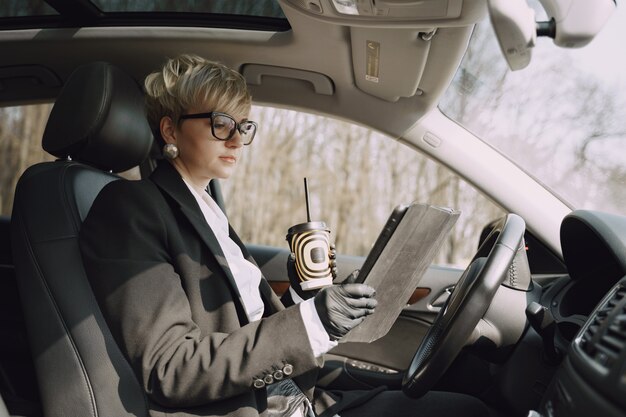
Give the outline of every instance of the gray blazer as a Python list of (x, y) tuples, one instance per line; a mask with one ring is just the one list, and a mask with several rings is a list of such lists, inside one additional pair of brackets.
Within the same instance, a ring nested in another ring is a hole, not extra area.
[[(318, 414), (332, 415), (346, 406), (362, 402), (363, 395), (332, 394), (314, 388), (318, 370), (322, 363), (313, 356), (298, 306), (284, 307), (263, 278), (259, 287), (265, 307), (264, 319), (250, 324), (247, 320), (237, 287), (215, 235), (207, 224), (197, 203), (178, 173), (168, 162), (161, 162), (150, 178), (139, 181), (114, 181), (105, 187), (95, 201), (80, 232), (80, 243), (87, 274), (100, 307), (116, 341), (134, 370), (146, 394), (151, 416), (173, 415), (182, 416), (250, 416), (265, 415), (267, 406), (266, 385), (277, 378), (292, 378), (313, 403)], [(230, 236), (240, 246), (245, 258), (254, 261), (231, 227)]]

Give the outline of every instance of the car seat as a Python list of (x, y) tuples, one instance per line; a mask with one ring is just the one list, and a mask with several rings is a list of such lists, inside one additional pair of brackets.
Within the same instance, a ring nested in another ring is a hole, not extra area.
[(20, 295), (44, 413), (48, 417), (96, 416), (103, 417), (148, 416), (144, 393), (130, 366), (116, 344), (99, 309), (85, 274), (78, 244), (79, 229), (96, 196), (107, 183), (120, 179), (114, 172), (121, 172), (137, 165), (146, 158), (152, 143), (152, 136), (145, 117), (143, 95), (135, 80), (109, 63), (98, 62), (79, 67), (70, 75), (54, 105), (43, 136), (43, 149), (60, 159), (35, 165), (26, 170), (17, 183), (11, 225), (13, 256)]

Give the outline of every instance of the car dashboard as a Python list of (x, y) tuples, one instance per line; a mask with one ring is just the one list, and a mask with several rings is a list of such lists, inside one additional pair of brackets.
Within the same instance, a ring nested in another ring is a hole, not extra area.
[(566, 353), (549, 387), (538, 411), (528, 414), (545, 417), (578, 417), (595, 415), (609, 417), (626, 415), (626, 218), (612, 214), (583, 210), (572, 212), (564, 219), (561, 229), (561, 240), (564, 259), (568, 269), (569, 277), (558, 280), (545, 291), (542, 297), (542, 304), (548, 308), (556, 324), (554, 339), (556, 349)]

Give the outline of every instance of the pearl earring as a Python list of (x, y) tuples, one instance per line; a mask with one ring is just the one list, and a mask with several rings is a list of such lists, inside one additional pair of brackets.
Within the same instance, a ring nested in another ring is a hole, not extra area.
[(176, 159), (179, 155), (179, 150), (178, 148), (175, 144), (169, 143), (163, 146), (162, 152), (165, 158), (171, 160), (172, 160)]

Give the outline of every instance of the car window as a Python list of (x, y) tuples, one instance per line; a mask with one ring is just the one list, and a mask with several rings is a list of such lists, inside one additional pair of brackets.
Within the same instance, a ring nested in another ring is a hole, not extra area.
[(0, 18), (11, 17), (35, 16), (54, 15), (58, 15), (58, 12), (53, 8), (42, 0), (32, 0), (30, 1), (4, 1), (0, 3)]
[(268, 107), (254, 106), (249, 119), (259, 122), (259, 131), (253, 143), (245, 149), (238, 169), (230, 179), (221, 182), (230, 221), (245, 242), (287, 248), (285, 237), (288, 227), (307, 220), (303, 181), (307, 176), (310, 198), (311, 220), (325, 221), (331, 230), (331, 238), (336, 244), (338, 253), (363, 256), (368, 253), (389, 214), (396, 205), (417, 202), (458, 209), (463, 212), (435, 262), (442, 264), (465, 266), (477, 247), (480, 231), (489, 221), (505, 214), (501, 209), (445, 167), (429, 159), (410, 147), (384, 135), (360, 126), (312, 114)]
[(259, 30), (282, 31), (289, 30), (290, 26), (277, 0), (215, 0), (207, 1), (185, 0), (146, 0), (138, 1), (116, 0), (81, 0), (79, 5), (54, 3), (54, 8), (41, 0), (2, 0), (0, 4), (0, 21), (4, 29), (54, 27), (73, 26), (77, 15), (83, 17), (81, 23), (84, 27), (95, 26), (156, 26), (186, 26), (255, 29)]
[(17, 181), (25, 169), (31, 165), (46, 160), (53, 160), (54, 157), (46, 153), (41, 146), (41, 140), (47, 119), (51, 109), (51, 104), (43, 104), (0, 108), (0, 156), (3, 160), (0, 164), (0, 215), (7, 216), (11, 214), (13, 202), (13, 195)]
[[(476, 250), (480, 232), (487, 223), (505, 213), (501, 209), (445, 167), (427, 158), (417, 151), (391, 138), (363, 127), (321, 116), (269, 107), (255, 106), (249, 118), (261, 125), (253, 144), (245, 149), (239, 168), (231, 179), (221, 182), (231, 223), (245, 242), (288, 248), (284, 236), (289, 226), (306, 221), (303, 177), (308, 178), (312, 219), (327, 222), (339, 253), (362, 256), (367, 254), (387, 218), (395, 206), (415, 201), (461, 210), (461, 216), (435, 261), (439, 264), (464, 266)], [(0, 168), (0, 215), (11, 215), (15, 185), (25, 169), (33, 164), (55, 159), (41, 148), (41, 139), (52, 104), (0, 108), (0, 153), (4, 161)], [(130, 179), (139, 179), (139, 170), (135, 168), (120, 175)]]
[[(0, 216), (9, 216), (12, 210), (15, 187), (20, 176), (30, 166), (43, 161), (52, 161), (56, 158), (42, 149), (41, 142), (46, 122), (52, 108), (52, 104), (44, 104), (8, 107), (0, 108)], [(119, 175), (128, 179), (139, 179), (140, 176), (138, 166)]]
[(162, 12), (209, 13), (228, 15), (236, 15), (266, 17), (285, 18), (284, 14), (277, 1), (273, 0), (239, 0), (235, 2), (227, 0), (197, 1), (192, 0), (162, 1), (151, 1), (147, 0), (130, 2), (126, 0), (91, 0), (102, 12)]

